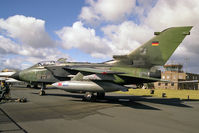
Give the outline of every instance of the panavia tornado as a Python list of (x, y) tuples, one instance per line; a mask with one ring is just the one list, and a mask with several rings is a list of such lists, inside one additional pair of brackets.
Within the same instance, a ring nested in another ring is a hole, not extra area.
[(40, 95), (44, 95), (46, 91), (44, 91), (46, 84), (51, 84), (56, 87), (64, 90), (69, 92), (80, 93), (84, 93), (83, 100), (91, 100), (97, 97), (104, 97), (106, 92), (121, 91), (127, 91), (128, 89), (127, 85), (135, 84), (140, 87), (145, 83), (160, 81), (161, 75), (161, 71), (155, 66), (160, 66), (164, 65), (176, 49), (184, 39), (186, 35), (190, 35), (190, 31), (192, 28), (192, 26), (185, 26), (181, 27), (173, 27), (166, 29), (161, 32), (155, 32), (154, 37), (133, 51), (126, 55), (114, 55), (112, 60), (106, 62), (98, 63), (66, 62), (63, 64), (58, 64), (55, 62), (47, 62), (39, 63), (32, 67), (16, 73), (12, 77), (16, 79), (28, 82), (31, 84), (41, 84), (41, 88)]

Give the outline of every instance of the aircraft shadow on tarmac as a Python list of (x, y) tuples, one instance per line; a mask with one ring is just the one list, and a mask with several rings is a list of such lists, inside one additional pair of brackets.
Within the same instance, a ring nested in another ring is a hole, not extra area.
[[(167, 99), (169, 98), (157, 98), (149, 97), (151, 98), (144, 96), (130, 96), (126, 95), (128, 96), (106, 96), (102, 99), (97, 99), (94, 101), (91, 102), (98, 103), (116, 104), (123, 106), (125, 106), (136, 109), (154, 110), (161, 110), (161, 109), (154, 107), (141, 103), (140, 102), (152, 103), (166, 105), (178, 107), (191, 108), (193, 107), (183, 104), (184, 100), (181, 100), (177, 98)], [(79, 101), (86, 102), (82, 100), (83, 95), (81, 94), (51, 94), (49, 93), (45, 95), (48, 96), (55, 96), (68, 97), (77, 98), (70, 101), (76, 101), (81, 102)], [(37, 94), (39, 93), (34, 93)]]

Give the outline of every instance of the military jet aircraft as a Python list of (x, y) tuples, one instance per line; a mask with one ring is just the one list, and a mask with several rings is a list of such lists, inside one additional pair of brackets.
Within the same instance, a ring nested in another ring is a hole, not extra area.
[(100, 63), (67, 62), (63, 65), (56, 64), (56, 62), (52, 63), (39, 63), (32, 67), (22, 71), (14, 74), (12, 77), (16, 79), (25, 81), (31, 83), (42, 84), (40, 95), (45, 94), (44, 89), (46, 84), (51, 84), (56, 87), (62, 89), (66, 91), (78, 93), (85, 93), (83, 100), (91, 100), (95, 98), (95, 94), (97, 94), (97, 97), (105, 97), (105, 92), (122, 91), (127, 91), (128, 87), (125, 85), (135, 84), (140, 87), (145, 83), (159, 81), (161, 76), (161, 71), (155, 67), (164, 65), (179, 45), (182, 42), (186, 35), (190, 35), (190, 31), (192, 28), (192, 26), (185, 26), (183, 27), (174, 27), (166, 29), (161, 32), (155, 32), (154, 37), (133, 51), (126, 55), (114, 55), (112, 60), (106, 62)]

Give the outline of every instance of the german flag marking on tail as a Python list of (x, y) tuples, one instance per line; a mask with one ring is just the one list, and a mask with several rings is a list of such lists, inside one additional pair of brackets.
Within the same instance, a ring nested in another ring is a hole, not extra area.
[(159, 46), (159, 41), (153, 41), (152, 44), (152, 46)]

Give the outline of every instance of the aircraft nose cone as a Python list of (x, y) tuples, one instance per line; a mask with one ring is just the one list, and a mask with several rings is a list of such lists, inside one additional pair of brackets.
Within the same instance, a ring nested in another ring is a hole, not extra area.
[(57, 87), (58, 85), (58, 83), (53, 83), (52, 86)]
[(53, 83), (52, 86), (56, 86), (56, 83)]
[(10, 77), (15, 79), (18, 80), (19, 80), (19, 72), (17, 72), (12, 75)]

